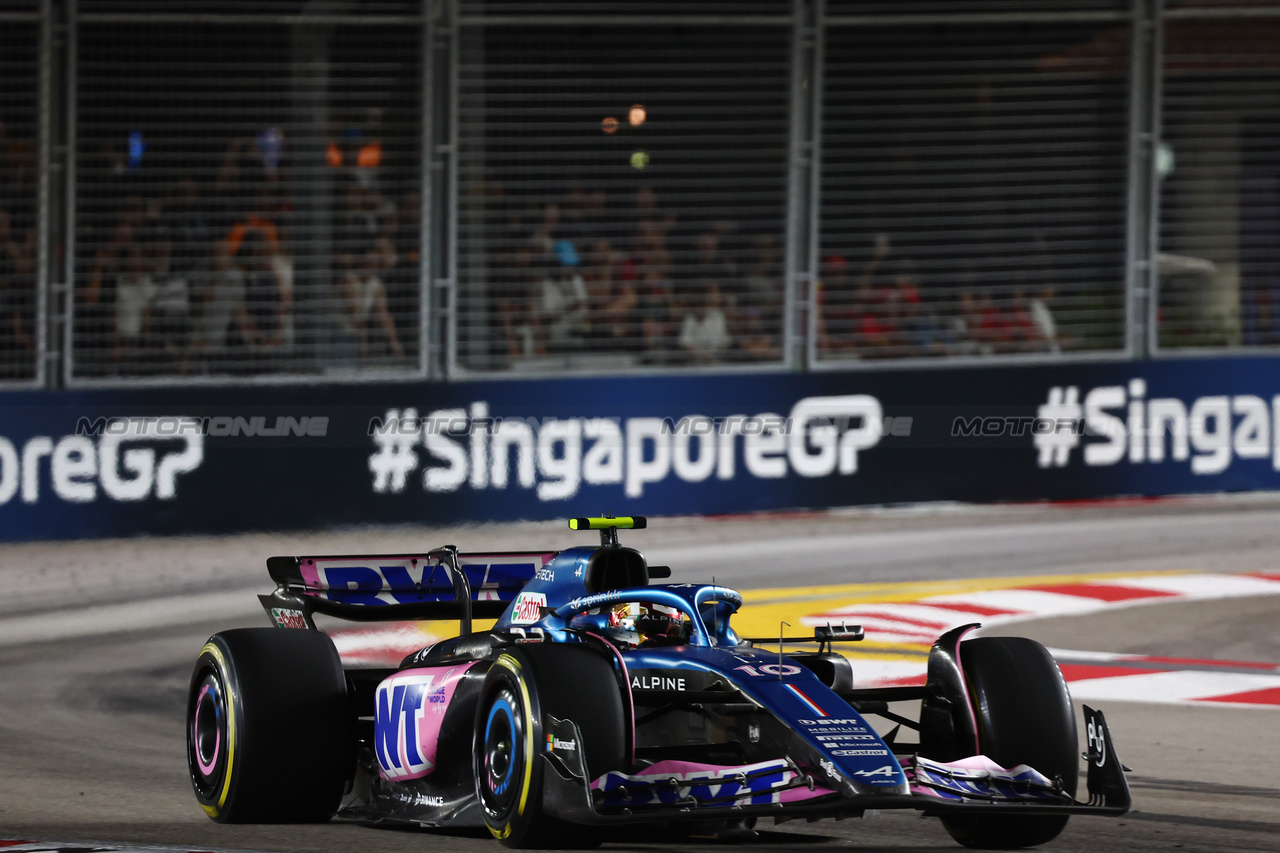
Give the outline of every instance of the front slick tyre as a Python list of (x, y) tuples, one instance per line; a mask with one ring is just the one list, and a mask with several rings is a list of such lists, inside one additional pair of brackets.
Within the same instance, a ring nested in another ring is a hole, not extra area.
[(599, 834), (590, 828), (566, 822), (547, 814), (543, 809), (544, 739), (543, 714), (575, 721), (581, 734), (583, 755), (592, 779), (625, 765), (624, 709), (611, 662), (587, 646), (551, 644), (514, 649), (499, 656), (487, 674), (477, 709), (473, 766), (484, 822), (494, 837), (510, 848), (585, 848), (599, 845)]
[[(960, 645), (961, 662), (978, 723), (980, 752), (1006, 768), (1025, 763), (1050, 779), (1060, 779), (1064, 791), (1074, 796), (1078, 785), (1078, 749), (1075, 717), (1066, 684), (1053, 658), (1043, 646), (1029, 638), (993, 637), (969, 640)], [(1067, 822), (1068, 816), (976, 815), (941, 819), (950, 836), (965, 847), (984, 849), (1017, 849), (1045, 843), (1059, 836)]]
[(192, 676), (187, 713), (187, 749), (190, 772), (197, 799), (208, 816), (219, 823), (293, 823), (326, 821), (336, 810), (354, 768), (354, 743), (351, 733), (345, 676), (336, 649), (328, 636), (308, 630), (251, 627), (215, 634), (201, 650)]

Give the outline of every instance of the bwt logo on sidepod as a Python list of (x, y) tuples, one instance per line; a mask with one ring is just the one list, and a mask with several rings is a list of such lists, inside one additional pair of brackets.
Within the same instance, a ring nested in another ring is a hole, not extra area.
[(120, 430), (103, 431), (96, 441), (86, 434), (60, 437), (36, 436), (26, 441), (19, 450), (10, 440), (0, 435), (0, 505), (6, 504), (19, 493), (23, 503), (34, 504), (40, 500), (43, 481), (59, 499), (76, 504), (97, 501), (100, 491), (114, 501), (140, 501), (153, 496), (163, 501), (176, 498), (178, 476), (196, 470), (203, 461), (204, 440), (198, 418), (160, 418), (132, 419)]
[(1147, 381), (1136, 377), (1124, 385), (1094, 387), (1082, 396), (1078, 386), (1052, 387), (1047, 402), (1039, 407), (1037, 422), (1047, 427), (1033, 431), (1039, 468), (1066, 467), (1075, 448), (1082, 445), (1084, 463), (1088, 466), (1110, 466), (1124, 461), (1134, 464), (1189, 461), (1192, 474), (1211, 475), (1225, 471), (1234, 459), (1272, 459), (1274, 469), (1280, 472), (1280, 395), (1269, 403), (1257, 395), (1210, 395), (1187, 402), (1173, 397), (1148, 397)]
[(427, 452), (421, 484), (428, 492), (452, 492), (468, 485), (472, 490), (505, 489), (514, 481), (520, 488), (535, 489), (540, 501), (561, 500), (574, 496), (583, 485), (622, 485), (627, 497), (642, 497), (646, 487), (674, 476), (685, 483), (735, 479), (740, 465), (750, 476), (761, 479), (784, 478), (790, 473), (809, 478), (856, 474), (859, 453), (876, 446), (887, 429), (898, 435), (910, 429), (909, 418), (896, 418), (887, 426), (878, 399), (865, 395), (801, 398), (787, 416), (775, 413), (714, 418), (694, 414), (676, 420), (653, 417), (548, 419), (490, 418), (487, 402), (475, 402), (468, 408), (437, 410), (420, 419), (417, 409), (391, 410), (371, 423), (369, 433), (377, 449), (368, 459), (375, 493), (402, 492), (410, 474), (420, 467), (419, 448)]

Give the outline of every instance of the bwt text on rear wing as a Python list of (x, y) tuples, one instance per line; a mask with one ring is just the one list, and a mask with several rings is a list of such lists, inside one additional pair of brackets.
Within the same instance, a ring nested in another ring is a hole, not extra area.
[(470, 633), (472, 618), (499, 618), (524, 585), (535, 578), (557, 552), (507, 552), (461, 553), (452, 545), (419, 554), (274, 557), (267, 559), (268, 571), (278, 587), (272, 594), (258, 597), (274, 623), (280, 627), (315, 628), (311, 614), (318, 613), (354, 621), (430, 620), (460, 620), (462, 634)]

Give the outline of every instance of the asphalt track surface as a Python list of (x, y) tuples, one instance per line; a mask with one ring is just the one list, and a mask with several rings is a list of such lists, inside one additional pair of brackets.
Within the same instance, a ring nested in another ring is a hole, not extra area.
[[(266, 623), (251, 593), (270, 589), (261, 560), (270, 554), (420, 551), (450, 541), (465, 549), (560, 548), (577, 539), (556, 523), (431, 530), (403, 528), (300, 534), (0, 546), (0, 837), (267, 851), (494, 851), (498, 845), (479, 832), (424, 833), (332, 823), (324, 826), (219, 826), (207, 820), (192, 797), (184, 758), (183, 711), (190, 666), (203, 641), (215, 630)], [(1280, 570), (1280, 498), (1268, 497), (1079, 507), (937, 508), (706, 520), (670, 519), (625, 538), (687, 580), (715, 580), (742, 588), (1159, 570), (1272, 571)], [(1280, 709), (1103, 702), (1120, 756), (1133, 770), (1134, 812), (1122, 819), (1075, 819), (1048, 851), (1280, 850)], [(1057, 648), (1280, 663), (1280, 596), (1158, 605), (1020, 624), (1005, 632), (1029, 635)], [(935, 819), (887, 812), (871, 819), (760, 826), (759, 837), (743, 845), (754, 850), (956, 850)], [(605, 849), (640, 851), (724, 850), (726, 845), (703, 839), (681, 840), (633, 831)]]

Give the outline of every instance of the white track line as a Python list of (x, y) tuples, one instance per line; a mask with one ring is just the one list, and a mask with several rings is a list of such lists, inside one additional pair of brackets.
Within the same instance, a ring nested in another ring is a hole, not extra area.
[[(1072, 698), (1092, 700), (1133, 701), (1167, 704), (1200, 703), (1215, 697), (1256, 691), (1280, 689), (1280, 675), (1208, 672), (1203, 670), (1185, 670), (1093, 678), (1068, 682)], [(1258, 704), (1241, 705), (1241, 707), (1260, 707)], [(1274, 708), (1275, 702), (1265, 704)]]
[(1273, 580), (1247, 575), (1219, 574), (1189, 574), (1119, 579), (1110, 582), (1120, 585), (1176, 594), (1186, 599), (1206, 599), (1275, 594), (1280, 592), (1280, 581)]
[[(1101, 609), (1097, 600), (1086, 597), (1031, 589), (1007, 589), (962, 593), (930, 597), (923, 600), (942, 604), (951, 603), (969, 604), (1009, 611), (1020, 616), (1024, 614), (1038, 618), (1086, 613)], [(998, 620), (1008, 620), (1008, 616), (975, 617), (970, 614), (970, 621), (994, 622)]]

